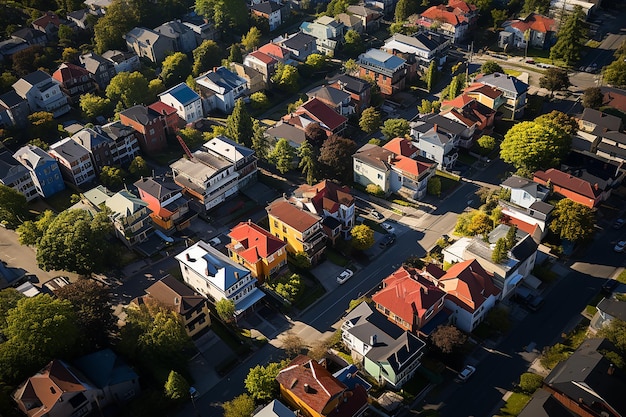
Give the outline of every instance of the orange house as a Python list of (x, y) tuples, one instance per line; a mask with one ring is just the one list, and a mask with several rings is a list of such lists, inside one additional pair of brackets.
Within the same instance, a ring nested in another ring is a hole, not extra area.
[(584, 179), (556, 169), (551, 168), (545, 171), (536, 171), (533, 175), (533, 181), (539, 184), (548, 185), (552, 188), (553, 192), (557, 193), (573, 201), (591, 208), (598, 206), (605, 198), (604, 185), (602, 187), (597, 183), (592, 184)]

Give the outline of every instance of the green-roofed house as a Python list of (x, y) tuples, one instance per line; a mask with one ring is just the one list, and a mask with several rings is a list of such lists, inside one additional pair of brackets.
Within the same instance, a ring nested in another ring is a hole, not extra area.
[(114, 226), (116, 234), (129, 248), (146, 240), (150, 231), (154, 230), (149, 216), (151, 212), (148, 208), (147, 203), (128, 191), (123, 189), (106, 200), (105, 204), (112, 212), (110, 216)]

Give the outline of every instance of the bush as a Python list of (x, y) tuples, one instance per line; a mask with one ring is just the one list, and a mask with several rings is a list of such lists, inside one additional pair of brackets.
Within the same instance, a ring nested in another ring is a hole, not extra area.
[(543, 377), (539, 375), (532, 373), (527, 373), (522, 374), (520, 378), (519, 389), (526, 393), (532, 394), (538, 389), (542, 386), (543, 381)]
[(565, 345), (558, 343), (553, 346), (547, 347), (543, 350), (542, 355), (540, 361), (545, 368), (552, 369), (560, 362), (567, 359), (571, 353)]
[(427, 193), (435, 196), (440, 197), (442, 189), (441, 179), (437, 177), (432, 177), (428, 180), (427, 187)]
[(365, 191), (369, 194), (378, 197), (384, 197), (385, 194), (382, 188), (378, 185), (371, 183), (366, 186)]

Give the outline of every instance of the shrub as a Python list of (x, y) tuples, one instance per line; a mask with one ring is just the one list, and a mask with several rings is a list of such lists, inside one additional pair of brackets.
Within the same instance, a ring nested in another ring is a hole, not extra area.
[(383, 190), (380, 186), (376, 184), (371, 183), (367, 185), (365, 190), (368, 194), (373, 195), (379, 197), (384, 197), (385, 194)]
[(543, 377), (539, 375), (532, 373), (527, 372), (522, 374), (520, 378), (519, 388), (524, 392), (529, 394), (533, 394), (536, 390), (542, 386), (543, 381)]

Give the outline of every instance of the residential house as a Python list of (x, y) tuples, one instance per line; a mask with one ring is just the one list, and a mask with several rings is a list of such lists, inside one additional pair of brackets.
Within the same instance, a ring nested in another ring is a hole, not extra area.
[[(295, 190), (291, 199), (299, 208), (303, 208), (324, 218), (323, 224), (326, 229), (325, 220), (329, 217), (339, 223), (341, 232), (345, 240), (350, 239), (350, 232), (355, 223), (355, 200), (349, 187), (340, 185), (328, 180), (324, 180), (317, 184), (309, 186), (305, 184), (300, 186)], [(326, 231), (327, 235), (334, 241), (335, 235), (329, 231)]]
[(90, 22), (88, 18), (90, 15), (88, 8), (79, 10), (68, 12), (66, 16), (69, 22), (73, 23), (77, 27), (80, 29), (85, 30), (90, 28)]
[(136, 137), (142, 151), (148, 154), (154, 154), (166, 148), (167, 146), (164, 123), (161, 115), (155, 111), (142, 105), (136, 105), (120, 112), (120, 122), (125, 125), (132, 127), (137, 132)]
[(611, 323), (615, 319), (623, 321), (626, 321), (626, 302), (620, 300), (615, 298), (604, 298), (596, 305), (597, 309), (590, 323), (590, 331), (595, 333)]
[(18, 95), (27, 101), (31, 112), (44, 111), (52, 113), (55, 118), (60, 116), (70, 111), (70, 107), (68, 103), (68, 99), (61, 90), (60, 83), (54, 79), (48, 74), (40, 70), (38, 70), (21, 78), (13, 84), (13, 88)]
[(247, 81), (246, 88), (249, 94), (254, 94), (255, 92), (267, 90), (268, 86), (267, 82), (265, 80), (265, 76), (260, 72), (253, 68), (233, 61), (230, 65), (230, 71)]
[(158, 177), (151, 178), (142, 178), (134, 183), (139, 193), (140, 198), (147, 203), (153, 223), (163, 231), (182, 230), (190, 226), (193, 215), (189, 208), (189, 202), (187, 198), (182, 195), (183, 188), (166, 178)]
[(362, 364), (364, 370), (381, 384), (386, 384), (397, 390), (413, 377), (417, 369), (421, 365), (420, 360), (425, 351), (426, 343), (414, 335), (388, 321), (385, 316), (365, 302), (363, 302), (348, 313), (342, 326), (342, 342), (346, 345), (358, 362)]
[(591, 133), (600, 134), (609, 131), (613, 131), (617, 132), (621, 131), (623, 126), (622, 119), (619, 117), (605, 113), (601, 111), (590, 108), (585, 108), (579, 120), (579, 129)]
[(158, 95), (160, 101), (176, 109), (179, 117), (187, 123), (191, 123), (203, 117), (202, 105), (200, 96), (185, 83), (181, 83), (173, 87)]
[(114, 165), (120, 165), (125, 167), (129, 165), (135, 157), (139, 156), (140, 152), (139, 144), (135, 135), (135, 131), (132, 127), (124, 125), (119, 121), (115, 121), (102, 126), (97, 126), (93, 128), (100, 134), (105, 136), (110, 139), (109, 143), (110, 147), (110, 152)]
[(93, 163), (98, 174), (102, 172), (103, 167), (116, 165), (111, 151), (112, 145), (112, 141), (108, 136), (104, 135), (93, 129), (89, 128), (85, 128), (70, 137), (73, 140), (89, 151)]
[(380, 50), (375, 49), (371, 49), (358, 56), (359, 72), (359, 76), (363, 78), (372, 78), (378, 86), (382, 95), (386, 97), (390, 97), (400, 91), (404, 90), (407, 75), (406, 60)]
[(610, 195), (610, 189), (607, 189), (607, 184), (600, 181), (596, 182), (590, 182), (585, 179), (557, 169), (551, 168), (545, 171), (538, 170), (533, 175), (533, 180), (539, 184), (551, 187), (554, 192), (563, 196), (573, 201), (591, 208), (596, 207)]
[(196, 151), (190, 159), (182, 158), (170, 165), (172, 169), (175, 183), (182, 187), (185, 193), (198, 201), (203, 205), (205, 210), (211, 210), (231, 196), (238, 192), (238, 183), (239, 175), (235, 170), (235, 166), (230, 162), (223, 158), (204, 151)]
[(347, 126), (348, 119), (335, 111), (320, 100), (316, 98), (312, 98), (300, 106), (293, 112), (282, 117), (282, 121), (301, 128), (305, 129), (308, 124), (313, 123), (318, 123), (323, 129), (327, 131), (328, 135), (335, 134), (339, 134), (344, 131)]
[(53, 79), (59, 82), (62, 92), (67, 96), (70, 103), (74, 105), (78, 104), (81, 96), (85, 94), (94, 92), (96, 88), (96, 85), (89, 72), (84, 68), (71, 63), (62, 63), (59, 67), (52, 75)]
[(57, 161), (47, 153), (38, 147), (31, 145), (25, 145), (12, 155), (13, 157), (25, 167), (30, 173), (30, 177), (39, 196), (47, 198), (65, 189), (65, 185), (60, 172)]
[(594, 185), (597, 183), (599, 188), (603, 188), (609, 192), (614, 188), (618, 188), (626, 176), (626, 172), (622, 168), (622, 162), (604, 158), (596, 154), (591, 154), (584, 152), (580, 152), (573, 149), (561, 161), (561, 171), (567, 172), (583, 179)]
[(576, 415), (568, 411), (567, 408), (557, 401), (549, 392), (542, 388), (540, 388), (535, 391), (530, 400), (517, 416), (520, 417), (554, 417), (558, 416), (569, 417), (575, 417)]
[(549, 189), (533, 181), (515, 175), (510, 177), (500, 185), (501, 187), (510, 190), (511, 194), (509, 201), (499, 201), (504, 221), (508, 224), (513, 225), (530, 234), (535, 236), (535, 227), (540, 228), (539, 241), (547, 235), (550, 216), (554, 206), (545, 202), (549, 194)]
[(215, 40), (219, 38), (220, 34), (216, 29), (214, 24), (207, 19), (197, 14), (193, 11), (183, 16), (181, 20), (184, 25), (188, 27), (194, 32), (196, 38), (196, 42), (199, 46), (204, 40)]
[(79, 186), (92, 181), (96, 180), (96, 172), (91, 157), (90, 151), (71, 138), (66, 138), (51, 145), (48, 153), (58, 162), (63, 178), (74, 185)]
[(84, 3), (88, 8), (91, 14), (97, 17), (101, 17), (105, 15), (106, 10), (111, 4), (113, 0), (85, 0)]
[(11, 38), (0, 42), (0, 61), (3, 61), (12, 57), (13, 55), (30, 47), (26, 41), (19, 39)]
[(341, 74), (330, 79), (329, 86), (346, 92), (350, 94), (352, 101), (356, 106), (357, 113), (361, 113), (366, 108), (370, 106), (371, 92), (371, 85), (365, 80), (345, 74)]
[(333, 58), (338, 45), (343, 41), (344, 28), (343, 24), (328, 16), (320, 16), (312, 22), (303, 22), (300, 27), (300, 31), (314, 37), (316, 40), (316, 50), (320, 53)]
[(122, 190), (112, 196), (105, 201), (105, 204), (111, 211), (109, 215), (112, 221), (117, 237), (129, 247), (135, 246), (147, 240), (149, 235), (153, 229), (150, 219), (150, 211), (147, 203), (138, 198), (133, 194), (126, 190)]
[(67, 23), (58, 17), (54, 12), (48, 11), (42, 16), (32, 21), (31, 25), (32, 25), (34, 29), (44, 32), (49, 40), (55, 40), (58, 36), (58, 32), (60, 24)]
[(296, 414), (288, 408), (282, 403), (278, 400), (273, 400), (253, 416), (255, 417), (296, 417)]
[(24, 41), (30, 46), (38, 45), (42, 46), (46, 46), (47, 40), (46, 33), (33, 28), (28, 27), (24, 27), (17, 30), (11, 34), (11, 38)]
[(220, 135), (210, 140), (203, 145), (203, 149), (212, 155), (230, 162), (234, 166), (234, 171), (238, 176), (237, 188), (241, 190), (251, 184), (256, 182), (257, 170), (257, 158), (254, 151), (224, 136)]
[(275, 30), (287, 19), (289, 11), (284, 5), (278, 2), (272, 0), (270, 1), (264, 1), (253, 3), (250, 7), (250, 12), (254, 15), (268, 20), (268, 24), (270, 32)]
[(147, 28), (136, 27), (124, 35), (128, 49), (140, 57), (146, 58), (159, 65), (169, 53), (176, 51), (176, 44), (174, 39)]
[(493, 73), (476, 78), (475, 82), (496, 88), (502, 91), (503, 95), (506, 100), (502, 107), (499, 109), (503, 114), (503, 119), (517, 119), (522, 118), (526, 104), (526, 97), (529, 85), (515, 77), (509, 75), (498, 73)]
[(360, 34), (364, 31), (363, 19), (359, 17), (352, 14), (344, 13), (340, 13), (335, 16), (335, 20), (340, 23), (344, 25), (344, 35), (348, 30), (353, 30)]
[(343, 116), (348, 116), (356, 113), (356, 106), (352, 100), (351, 94), (345, 91), (329, 86), (318, 86), (307, 92), (308, 99), (316, 98), (318, 99), (339, 114)]
[(283, 138), (287, 140), (290, 146), (297, 150), (306, 139), (304, 129), (279, 120), (275, 125), (268, 128), (265, 133), (270, 143), (274, 143)]
[(32, 179), (29, 170), (20, 164), (12, 155), (12, 153), (5, 148), (0, 148), (0, 184), (11, 188), (25, 196), (27, 201), (31, 201), (39, 195)]
[(17, 94), (13, 89), (0, 95), (0, 126), (9, 127), (22, 127), (26, 126), (30, 112), (29, 106), (27, 100)]
[(174, 51), (177, 51), (185, 53), (191, 53), (198, 45), (195, 32), (190, 28), (179, 20), (174, 20), (161, 24), (153, 30), (173, 40), (175, 47)]
[(448, 38), (439, 33), (428, 31), (421, 31), (409, 36), (399, 33), (393, 34), (391, 38), (387, 39), (381, 49), (386, 52), (400, 56), (407, 55), (417, 62), (423, 71), (429, 67), (431, 62), (435, 62), (438, 68), (442, 68), (447, 59), (447, 55), (451, 42)]
[[(432, 113), (418, 116), (412, 126), (416, 127), (410, 131), (415, 132), (418, 143), (417, 146), (420, 147), (421, 138), (420, 133), (429, 127), (433, 129), (437, 126), (437, 130), (442, 132), (450, 137), (454, 138), (453, 142), (455, 146), (470, 149), (474, 143), (474, 139), (481, 133), (478, 129), (478, 120), (474, 121), (470, 119), (465, 120), (465, 116), (460, 112), (456, 112), (446, 116), (445, 111), (441, 113)], [(424, 122), (424, 126), (419, 124)]]
[(469, 132), (473, 132), (474, 139), (486, 133), (491, 133), (495, 119), (496, 111), (486, 106), (467, 94), (464, 93), (452, 100), (442, 102), (441, 111), (441, 115), (452, 120), (465, 125)]
[(464, 94), (474, 99), (478, 102), (493, 110), (498, 111), (502, 105), (504, 105), (506, 101), (504, 94), (501, 90), (490, 86), (478, 83), (474, 83), (464, 90)]
[(235, 305), (235, 318), (239, 318), (265, 296), (264, 292), (256, 287), (257, 279), (252, 276), (249, 270), (242, 268), (216, 249), (201, 240), (178, 254), (175, 258), (179, 263), (184, 282), (214, 303), (224, 299), (232, 300)]
[(315, 214), (300, 209), (283, 199), (279, 199), (267, 205), (266, 209), (269, 219), (270, 233), (282, 240), (287, 244), (286, 251), (293, 255), (300, 253), (305, 253), (311, 264), (315, 264), (319, 262), (326, 248), (326, 236), (323, 230), (322, 222), (322, 218)]
[(499, 262), (493, 261), (493, 250), (498, 240), (506, 238), (511, 226), (502, 223), (486, 236), (486, 240), (478, 237), (470, 238), (461, 238), (443, 250), (444, 262), (451, 263), (461, 263), (472, 260), (476, 261), (491, 275), (491, 279), (500, 291), (499, 298), (505, 299), (510, 296), (522, 281), (532, 284), (533, 278), (530, 278), (536, 261), (538, 245), (531, 235), (517, 227), (513, 247), (509, 250), (505, 259)]
[(410, 123), (411, 135), (415, 140), (415, 144), (419, 151), (419, 155), (434, 162), (440, 167), (448, 170), (453, 167), (458, 157), (457, 151), (459, 140), (457, 135), (440, 128), (438, 124), (433, 124), (425, 120), (418, 120)]
[(89, 52), (80, 56), (79, 59), (81, 63), (91, 75), (91, 77), (96, 83), (100, 91), (104, 91), (109, 84), (111, 79), (116, 75), (116, 69), (114, 64), (100, 55), (96, 54), (93, 52)]
[(282, 38), (278, 42), (278, 44), (289, 52), (291, 57), (295, 60), (301, 63), (305, 62), (309, 55), (318, 52), (316, 46), (316, 38), (303, 32), (297, 32)]
[(439, 325), (448, 321), (449, 313), (444, 308), (446, 293), (420, 274), (414, 269), (402, 266), (382, 281), (382, 288), (372, 296), (372, 300), (376, 305), (376, 310), (401, 329), (414, 334), (429, 334)]
[(550, 12), (555, 14), (560, 13), (565, 13), (572, 14), (576, 6), (581, 6), (583, 12), (586, 18), (589, 18), (594, 11), (601, 5), (601, 2), (596, 0), (550, 0)]
[(608, 132), (601, 133), (595, 145), (595, 153), (598, 157), (622, 163), (626, 161), (626, 133), (612, 131), (612, 132), (606, 131)]
[(136, 298), (131, 302), (131, 306), (139, 306), (153, 302), (165, 307), (176, 313), (180, 318), (185, 328), (187, 334), (194, 339), (206, 333), (210, 327), (211, 321), (209, 313), (207, 299), (190, 288), (169, 274), (145, 289), (146, 295)]
[(133, 52), (125, 52), (117, 50), (108, 50), (103, 53), (102, 57), (107, 60), (113, 64), (117, 75), (121, 72), (131, 72), (139, 70), (141, 66), (140, 60), (138, 55)]
[(479, 15), (479, 11), (475, 5), (467, 3), (462, 0), (449, 0), (447, 5), (443, 5), (431, 6), (421, 14), (417, 24), (428, 29), (435, 30), (442, 33), (451, 38), (454, 43), (458, 43), (466, 38), (472, 28), (476, 25)]
[(176, 108), (162, 101), (157, 101), (149, 105), (148, 109), (153, 111), (159, 114), (163, 122), (166, 134), (173, 135), (185, 125), (185, 121), (179, 117), (178, 112)]
[(608, 86), (601, 86), (600, 88), (603, 95), (603, 100), (602, 105), (617, 109), (621, 111), (626, 113), (626, 90)]
[(291, 406), (299, 410), (303, 415), (311, 417), (328, 417), (335, 415), (346, 417), (360, 417), (368, 407), (367, 392), (363, 386), (358, 384), (351, 390), (346, 385), (337, 380), (326, 368), (306, 356), (299, 355), (285, 368), (280, 371), (276, 378), (280, 386), (281, 397)]
[(485, 270), (477, 260), (471, 259), (453, 265), (446, 271), (432, 265), (425, 273), (434, 283), (446, 293), (445, 305), (452, 313), (450, 320), (458, 328), (468, 333), (473, 331), (485, 318), (500, 297), (500, 291), (494, 283), (493, 275)]
[(292, 55), (290, 51), (276, 42), (270, 42), (261, 46), (256, 50), (267, 55), (273, 58), (279, 62), (284, 64), (288, 64), (297, 65), (297, 63), (292, 59)]
[(368, 6), (364, 4), (359, 5), (349, 5), (346, 13), (361, 20), (361, 26), (364, 32), (368, 33), (372, 31), (376, 31), (379, 27), (383, 16), (382, 10), (378, 8)]
[(274, 74), (278, 65), (278, 61), (273, 57), (267, 54), (260, 51), (259, 49), (248, 54), (244, 57), (243, 64), (246, 67), (251, 68), (262, 74), (265, 84), (269, 85), (271, 78)]
[(226, 114), (231, 113), (236, 101), (247, 93), (247, 80), (233, 73), (226, 68), (221, 66), (195, 79), (198, 88), (202, 99), (203, 110), (206, 113), (216, 109)]
[(498, 47), (505, 49), (512, 47), (522, 49), (528, 46), (542, 49), (546, 49), (550, 47), (555, 39), (556, 31), (556, 21), (548, 17), (534, 13), (530, 13), (529, 15), (515, 19), (505, 21), (502, 25), (503, 30), (499, 34)]
[(228, 235), (231, 240), (226, 246), (229, 256), (233, 261), (246, 267), (251, 273), (261, 284), (267, 279), (278, 274), (287, 265), (287, 253), (285, 249), (286, 243), (276, 237), (261, 227), (249, 221), (245, 222), (241, 222), (231, 229)]

